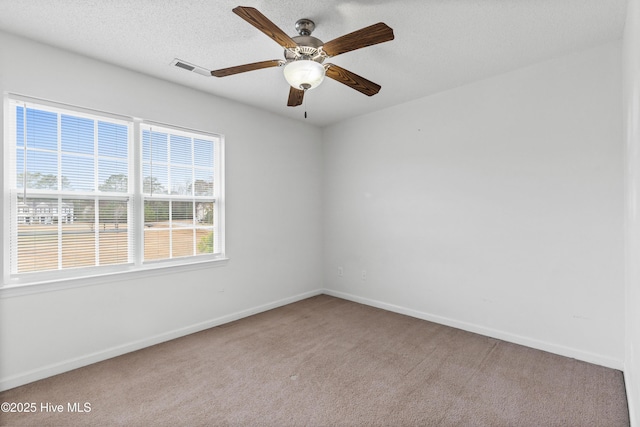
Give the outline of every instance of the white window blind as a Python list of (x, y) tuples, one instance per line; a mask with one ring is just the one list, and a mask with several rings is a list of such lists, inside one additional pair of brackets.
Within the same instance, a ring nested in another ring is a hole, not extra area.
[(16, 101), (11, 101), (10, 106), (14, 125), (13, 132), (15, 145), (13, 171), (15, 184), (11, 199), (11, 242), (10, 253), (12, 273), (21, 273), (127, 263), (134, 257), (130, 247), (133, 229), (130, 225), (131, 193), (129, 189), (129, 162), (130, 124), (84, 114)]
[(141, 125), (144, 220), (144, 261), (208, 254), (220, 253), (219, 235), (216, 231), (219, 215), (216, 203), (218, 184), (217, 171), (215, 167), (219, 142), (215, 136), (206, 136), (160, 126)]
[(149, 262), (186, 262), (195, 257), (212, 260), (223, 258), (222, 193), (222, 138), (216, 135), (156, 124), (47, 103), (28, 102), (19, 97), (8, 99), (9, 110), (4, 113), (9, 137), (5, 149), (5, 198), (8, 202), (9, 240), (5, 245), (9, 260), (9, 271), (5, 271), (5, 277), (20, 277), (25, 274), (69, 271), (68, 277), (75, 277), (79, 269), (113, 268), (119, 266), (142, 268)]

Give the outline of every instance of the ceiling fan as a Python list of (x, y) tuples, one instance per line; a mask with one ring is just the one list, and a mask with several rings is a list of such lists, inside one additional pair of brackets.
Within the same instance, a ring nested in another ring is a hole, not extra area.
[(392, 40), (394, 39), (393, 30), (382, 22), (369, 26), (337, 38), (325, 43), (311, 35), (315, 27), (315, 23), (309, 19), (301, 19), (296, 22), (295, 27), (299, 35), (292, 38), (255, 8), (239, 6), (231, 10), (236, 14), (272, 39), (284, 48), (285, 59), (276, 59), (247, 64), (211, 71), (211, 76), (222, 77), (270, 67), (283, 66), (285, 79), (291, 85), (287, 105), (294, 107), (302, 104), (305, 92), (318, 86), (326, 76), (346, 85), (366, 95), (371, 96), (379, 92), (381, 86), (358, 75), (334, 64), (324, 63), (326, 59), (354, 50)]

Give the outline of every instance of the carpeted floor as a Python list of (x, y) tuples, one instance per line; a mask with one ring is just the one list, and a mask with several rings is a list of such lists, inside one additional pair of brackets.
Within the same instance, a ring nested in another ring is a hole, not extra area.
[[(0, 425), (122, 426), (537, 426), (629, 426), (629, 421), (622, 373), (617, 371), (324, 295), (290, 305), (0, 393), (0, 402), (35, 402), (36, 413), (20, 414), (2, 413)], [(63, 405), (63, 412), (46, 413), (41, 404)], [(74, 403), (86, 412), (70, 412)]]

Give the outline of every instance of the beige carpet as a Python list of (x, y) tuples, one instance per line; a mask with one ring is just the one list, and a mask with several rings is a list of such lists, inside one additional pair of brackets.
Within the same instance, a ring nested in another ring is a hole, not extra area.
[[(0, 402), (36, 402), (39, 411), (28, 414), (1, 414), (1, 425), (194, 426), (584, 426), (616, 427), (629, 425), (623, 378), (621, 372), (323, 295), (258, 315), (0, 393)], [(68, 402), (90, 403), (90, 412), (68, 413)], [(41, 413), (41, 402), (65, 405), (62, 413)]]

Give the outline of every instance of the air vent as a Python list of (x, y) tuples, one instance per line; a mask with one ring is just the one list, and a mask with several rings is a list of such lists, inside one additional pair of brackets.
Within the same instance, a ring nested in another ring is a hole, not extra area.
[(187, 62), (176, 58), (171, 62), (171, 65), (181, 68), (185, 70), (189, 71), (206, 76), (211, 76), (211, 72), (204, 68)]
[(189, 71), (192, 71), (196, 68), (194, 67), (179, 61), (178, 60), (175, 64), (175, 66), (185, 69)]

